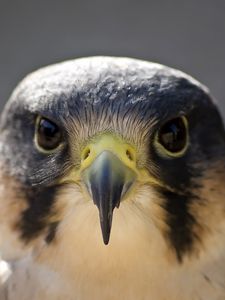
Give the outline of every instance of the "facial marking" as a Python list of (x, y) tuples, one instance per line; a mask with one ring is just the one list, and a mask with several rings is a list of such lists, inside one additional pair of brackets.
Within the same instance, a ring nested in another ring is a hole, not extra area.
[(44, 230), (50, 226), (50, 230), (49, 234), (46, 238), (51, 240), (52, 234), (53, 225), (49, 223), (50, 216), (53, 214), (53, 206), (55, 201), (56, 193), (59, 187), (55, 186), (44, 188), (39, 188), (32, 190), (28, 190), (26, 194), (26, 200), (28, 205), (27, 209), (23, 211), (21, 215), (21, 219), (18, 225), (21, 231), (21, 236), (24, 241), (28, 242), (34, 239), (40, 235)]
[(195, 237), (193, 228), (196, 221), (194, 217), (191, 213), (189, 207), (192, 201), (198, 201), (198, 197), (191, 194), (184, 195), (177, 194), (173, 192), (166, 190), (161, 189), (160, 194), (164, 197), (164, 202), (163, 206), (165, 210), (166, 216), (166, 222), (168, 225), (168, 236), (169, 242), (174, 249), (175, 249), (178, 260), (181, 262), (184, 255), (189, 253), (192, 251), (193, 247), (196, 237)]

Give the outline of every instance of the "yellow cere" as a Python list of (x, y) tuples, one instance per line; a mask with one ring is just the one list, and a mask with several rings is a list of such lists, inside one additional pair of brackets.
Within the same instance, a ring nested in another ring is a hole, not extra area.
[(141, 183), (148, 183), (156, 185), (162, 185), (157, 179), (150, 175), (148, 171), (144, 167), (143, 169), (137, 168), (137, 152), (135, 148), (131, 145), (127, 143), (121, 138), (109, 133), (108, 134), (104, 134), (97, 137), (87, 144), (81, 153), (81, 162), (79, 170), (75, 169), (71, 170), (70, 174), (69, 174), (61, 180), (61, 182), (70, 181), (77, 182), (81, 180), (81, 175), (82, 171), (89, 167), (95, 160), (103, 151), (109, 151), (119, 158), (122, 164), (123, 164), (135, 172), (137, 176), (137, 181)]
[(136, 169), (136, 152), (134, 148), (119, 138), (109, 134), (105, 134), (103, 135), (98, 137), (91, 143), (86, 146), (81, 155), (81, 170), (85, 169), (86, 168), (91, 165), (94, 160), (96, 159), (96, 157), (104, 151), (109, 151), (111, 152), (119, 158), (123, 163), (124, 164), (130, 168), (135, 171)]

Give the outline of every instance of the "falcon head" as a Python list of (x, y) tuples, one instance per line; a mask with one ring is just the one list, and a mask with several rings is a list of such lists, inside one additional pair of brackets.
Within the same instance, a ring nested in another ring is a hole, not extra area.
[[(172, 257), (180, 264), (185, 258), (196, 260), (202, 254), (218, 249), (225, 224), (225, 162), (225, 132), (220, 115), (207, 89), (192, 78), (182, 72), (157, 64), (126, 58), (93, 57), (73, 60), (41, 69), (26, 77), (14, 91), (2, 114), (0, 128), (1, 181), (3, 190), (1, 202), (3, 227), (7, 229), (5, 240), (10, 232), (23, 248), (33, 249), (41, 246), (41, 252), (52, 253), (57, 249), (71, 258), (79, 254), (79, 259), (85, 261), (89, 255), (94, 260), (108, 259), (121, 260), (126, 256), (140, 256), (150, 252), (153, 258), (160, 257), (168, 261)], [(1, 247), (9, 252), (9, 245)]]

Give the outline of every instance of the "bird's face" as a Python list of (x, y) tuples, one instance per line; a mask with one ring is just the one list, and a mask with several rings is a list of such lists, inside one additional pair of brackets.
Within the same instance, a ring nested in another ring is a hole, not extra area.
[[(225, 177), (224, 165), (225, 139), (223, 125), (217, 110), (206, 90), (192, 79), (180, 72), (164, 67), (134, 60), (106, 58), (89, 58), (61, 64), (45, 69), (33, 74), (22, 82), (13, 94), (3, 114), (1, 122), (1, 154), (4, 173), (16, 186), (13, 197), (23, 203), (16, 211), (13, 228), (22, 243), (30, 245), (36, 241), (42, 241), (48, 247), (69, 231), (71, 240), (82, 242), (88, 247), (118, 247), (134, 247), (144, 241), (150, 249), (155, 247), (154, 251), (173, 254), (180, 263), (185, 256), (189, 257), (211, 247), (211, 241), (224, 225), (225, 203), (225, 191), (223, 184)], [(110, 245), (105, 246), (101, 240), (101, 234), (105, 243)]]

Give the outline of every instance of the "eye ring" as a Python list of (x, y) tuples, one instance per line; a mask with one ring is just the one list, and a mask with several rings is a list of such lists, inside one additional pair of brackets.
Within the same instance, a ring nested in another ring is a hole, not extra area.
[(35, 128), (34, 141), (35, 145), (39, 152), (41, 152), (45, 154), (49, 154), (53, 153), (59, 149), (61, 147), (63, 143), (62, 138), (63, 136), (59, 126), (54, 122), (50, 120), (50, 119), (40, 115), (39, 114), (36, 118)]
[[(169, 120), (160, 127), (160, 128), (156, 133), (154, 140), (154, 145), (157, 151), (161, 156), (165, 157), (176, 158), (180, 157), (184, 155), (189, 145), (188, 122), (186, 117), (184, 116), (180, 116)], [(167, 142), (163, 142), (162, 136), (159, 136), (163, 134), (167, 134)], [(168, 137), (173, 140), (168, 143)], [(173, 146), (172, 142), (173, 144), (174, 142), (174, 150), (172, 150)], [(171, 133), (169, 132), (171, 129)]]

